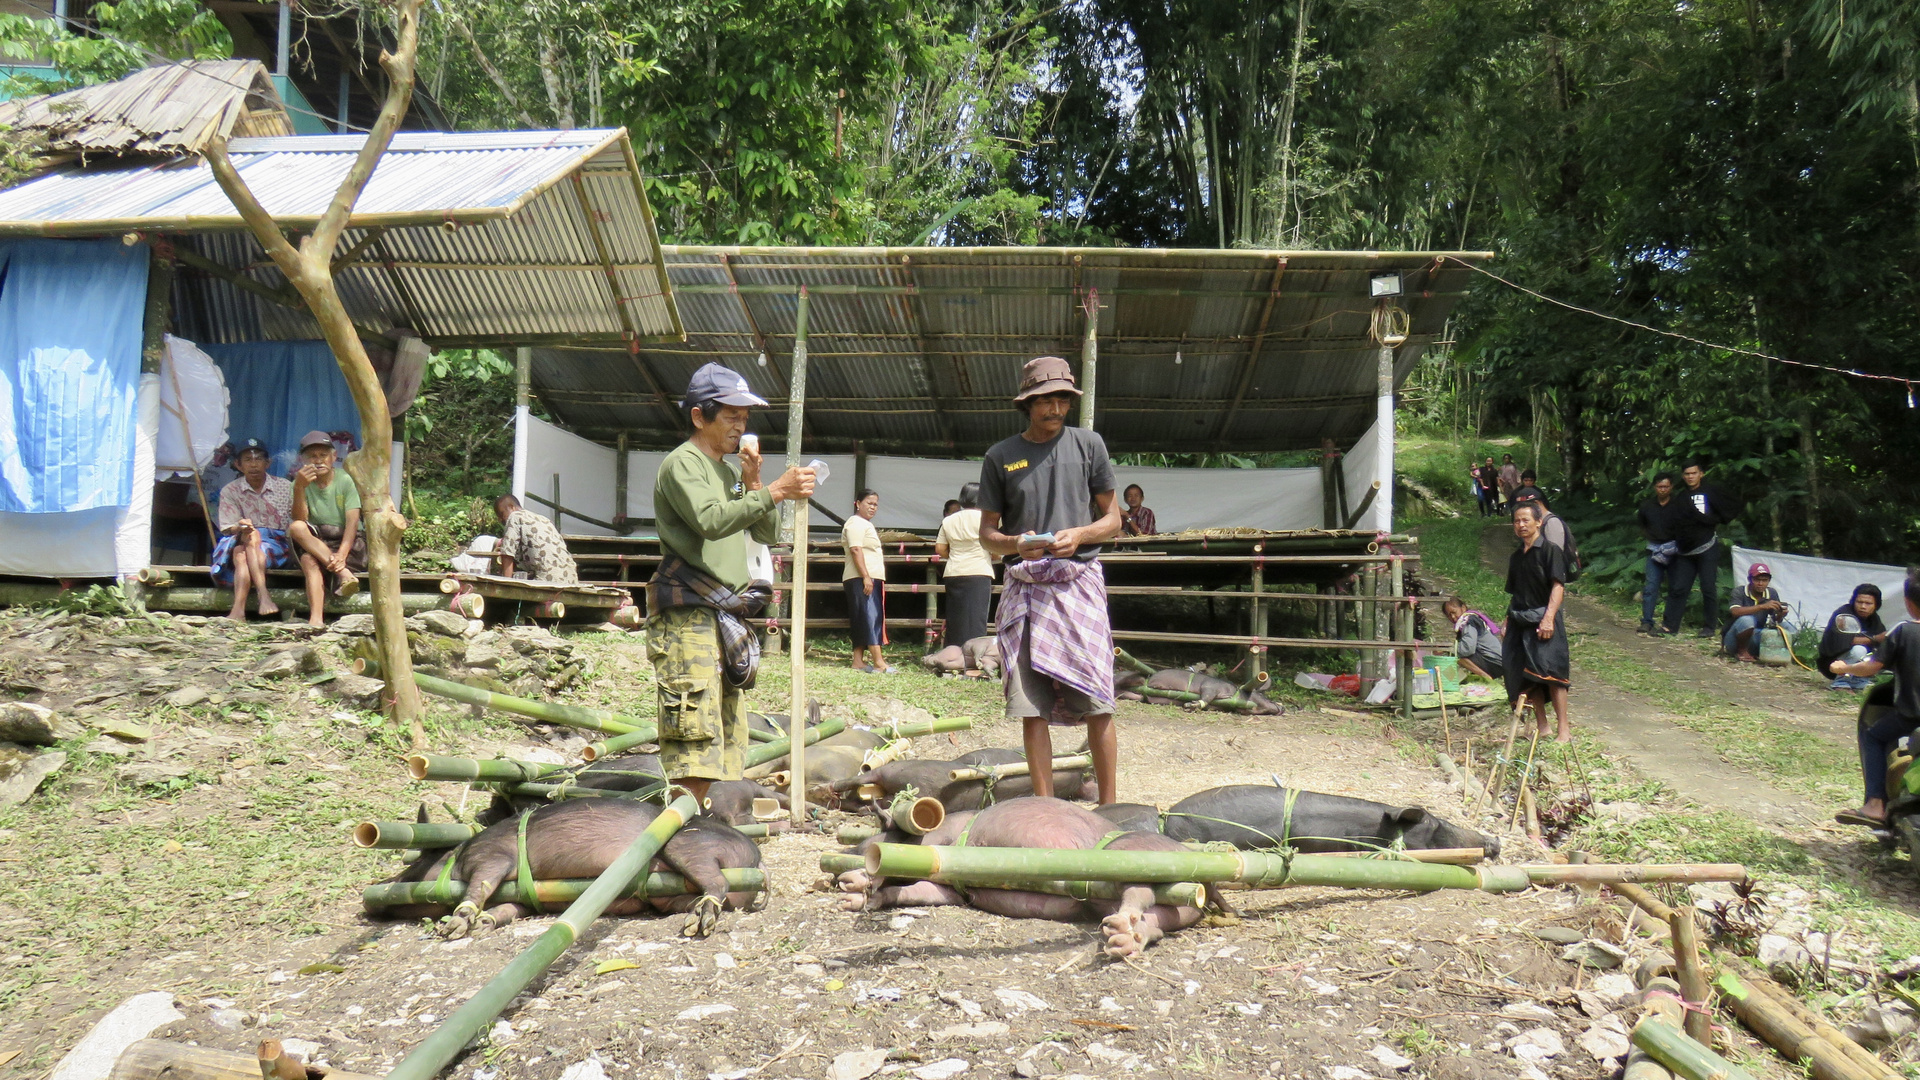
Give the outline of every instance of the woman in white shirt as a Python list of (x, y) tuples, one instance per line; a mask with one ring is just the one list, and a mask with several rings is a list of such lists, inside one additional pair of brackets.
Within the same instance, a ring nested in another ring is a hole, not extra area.
[(852, 666), (855, 671), (893, 673), (897, 670), (886, 663), (881, 648), (887, 643), (884, 606), (885, 578), (884, 560), (878, 533), (872, 522), (879, 506), (879, 495), (871, 489), (862, 489), (857, 496), (853, 515), (843, 525), (842, 537), (845, 554), (843, 585), (846, 594), (853, 650)]
[(958, 646), (969, 640), (986, 634), (992, 597), (993, 562), (980, 542), (981, 513), (977, 506), (980, 484), (971, 481), (961, 487), (959, 501), (961, 508), (943, 520), (935, 545), (935, 555), (946, 560), (943, 578), (947, 597), (944, 646)]

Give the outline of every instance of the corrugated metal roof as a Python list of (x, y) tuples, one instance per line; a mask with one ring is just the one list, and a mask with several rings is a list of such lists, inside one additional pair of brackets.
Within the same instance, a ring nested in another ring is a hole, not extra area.
[(293, 125), (265, 67), (258, 60), (190, 60), (144, 68), (121, 79), (49, 95), (22, 98), (0, 103), (0, 123), (19, 132), (43, 135), (49, 149), (62, 152), (164, 155), (199, 152), (213, 139), (239, 135), (292, 135)]
[[(482, 346), (561, 341), (623, 347), (635, 341), (680, 340), (679, 314), (664, 286), (657, 237), (626, 132), (620, 129), (537, 132), (400, 133), (363, 191), (341, 245), (336, 278), (350, 312), (366, 324), (411, 326), (431, 344)], [(219, 268), (239, 272), (272, 290), (286, 286), (202, 160), (183, 157), (157, 165), (67, 168), (0, 193), (0, 235), (99, 236), (138, 232), (187, 248), (176, 294), (177, 323), (187, 335), (214, 342), (319, 336), (306, 312), (277, 305), (222, 278)], [(293, 229), (317, 222), (364, 142), (361, 134), (231, 139), (228, 154), (263, 206)], [(217, 268), (194, 264), (195, 253)]]
[(750, 248), (671, 246), (664, 249), (667, 269), (687, 331), (686, 343), (643, 346), (636, 354), (575, 347), (536, 348), (533, 386), (555, 417), (582, 434), (609, 441), (623, 431), (637, 447), (680, 438), (671, 405), (697, 366), (715, 360), (740, 372), (776, 406), (755, 419), (756, 429), (783, 440), (799, 288), (809, 288), (807, 446), (839, 450), (858, 440), (877, 450), (935, 455), (977, 454), (1019, 426), (1010, 404), (1024, 362), (1045, 353), (1080, 360), (1085, 327), (1082, 299), (1098, 293), (1097, 427), (1114, 449), (1171, 452), (1226, 449), (1254, 452), (1318, 447), (1324, 437), (1347, 447), (1374, 423), (1379, 354), (1371, 339), (1371, 275), (1400, 270), (1412, 334), (1395, 352), (1396, 380), (1403, 379), (1428, 344), (1437, 339), (1472, 273), (1446, 256), (1477, 262), (1489, 253), (1023, 248)]

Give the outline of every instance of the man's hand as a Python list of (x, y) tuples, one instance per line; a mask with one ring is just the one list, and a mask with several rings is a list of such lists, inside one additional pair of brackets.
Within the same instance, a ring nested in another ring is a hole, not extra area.
[(1836, 659), (1829, 664), (1829, 673), (1838, 676), (1847, 675), (1848, 663), (1844, 660), (1840, 659)]
[(1083, 530), (1078, 528), (1055, 531), (1053, 543), (1047, 547), (1047, 552), (1056, 557), (1072, 557), (1080, 545)]
[(293, 474), (296, 487), (304, 487), (313, 482), (317, 481), (319, 477), (319, 468), (312, 464), (305, 464)]
[(757, 444), (751, 445), (742, 445), (738, 452), (742, 468), (742, 480), (745, 490), (750, 491), (758, 490), (761, 486), (761, 475), (764, 458)]
[(1553, 637), (1555, 626), (1555, 617), (1553, 613), (1548, 613), (1542, 620), (1537, 629), (1537, 636), (1542, 640), (1548, 640)]
[(863, 576), (862, 581), (865, 595), (871, 596), (874, 588), (874, 579), (870, 576)]
[(1035, 534), (1028, 533), (1019, 537), (1017, 543), (1017, 550), (1022, 559), (1037, 559), (1049, 553), (1049, 546), (1046, 542), (1035, 540)]
[(766, 488), (774, 502), (809, 498), (814, 493), (815, 483), (814, 471), (809, 467), (789, 467), (780, 477)]
[(344, 549), (337, 552), (328, 560), (327, 567), (330, 573), (338, 574), (343, 572), (346, 568), (348, 552)]

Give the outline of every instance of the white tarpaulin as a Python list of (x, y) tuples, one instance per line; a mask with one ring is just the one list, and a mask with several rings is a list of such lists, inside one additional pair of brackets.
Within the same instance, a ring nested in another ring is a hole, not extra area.
[[(1143, 488), (1145, 505), (1154, 511), (1162, 532), (1207, 528), (1245, 527), (1277, 530), (1321, 528), (1323, 523), (1318, 469), (1193, 469), (1122, 467), (1115, 470), (1119, 491), (1136, 482)], [(616, 451), (572, 434), (538, 418), (528, 417), (524, 473), (528, 494), (551, 500), (554, 475), (559, 475), (561, 505), (607, 522), (613, 519)], [(869, 456), (865, 484), (882, 495), (877, 527), (930, 530), (938, 527), (943, 504), (981, 474), (979, 461)], [(637, 519), (654, 518), (653, 485), (664, 451), (630, 451), (628, 458), (627, 516)], [(816, 502), (843, 517), (850, 514), (854, 496), (855, 461), (853, 455), (808, 455), (828, 462), (831, 479), (815, 496)], [(1377, 449), (1369, 435), (1347, 458), (1349, 493), (1357, 501), (1372, 483)], [(570, 515), (562, 523), (563, 532), (600, 535), (607, 531)], [(765, 464), (768, 481), (785, 465), (778, 454)], [(552, 510), (528, 499), (528, 507), (549, 517)]]
[(1754, 562), (1766, 563), (1772, 573), (1772, 587), (1791, 608), (1790, 629), (1807, 626), (1822, 630), (1830, 613), (1850, 600), (1854, 587), (1865, 582), (1878, 585), (1883, 594), (1882, 619), (1889, 626), (1906, 619), (1903, 597), (1906, 569), (1896, 566), (1840, 561), (1733, 546), (1734, 580), (1731, 587), (1723, 590), (1723, 596), (1737, 595), (1746, 582), (1748, 569)]
[(208, 467), (218, 447), (227, 440), (230, 397), (221, 369), (191, 341), (166, 334), (160, 381), (160, 417), (155, 458), (155, 477), (163, 480)]

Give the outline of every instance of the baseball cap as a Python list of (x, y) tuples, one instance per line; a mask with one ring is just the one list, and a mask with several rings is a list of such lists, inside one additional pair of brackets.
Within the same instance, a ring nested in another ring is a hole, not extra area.
[(313, 446), (322, 445), (330, 447), (334, 445), (333, 439), (329, 433), (316, 429), (308, 432), (301, 438), (299, 447), (301, 451)]
[(1762, 576), (1771, 577), (1771, 571), (1767, 564), (1756, 562), (1750, 566), (1747, 576), (1750, 581)]
[(233, 457), (237, 458), (249, 452), (257, 452), (263, 455), (268, 455), (269, 453), (263, 442), (256, 438), (249, 438), (235, 446), (232, 451)]
[(1053, 356), (1043, 356), (1030, 361), (1024, 366), (1021, 387), (1013, 400), (1020, 401), (1037, 396), (1063, 391), (1078, 395), (1083, 394), (1076, 387), (1071, 367), (1065, 359)]
[(733, 406), (768, 406), (768, 402), (753, 393), (745, 377), (718, 363), (706, 363), (695, 372), (689, 382), (683, 407), (713, 402)]

